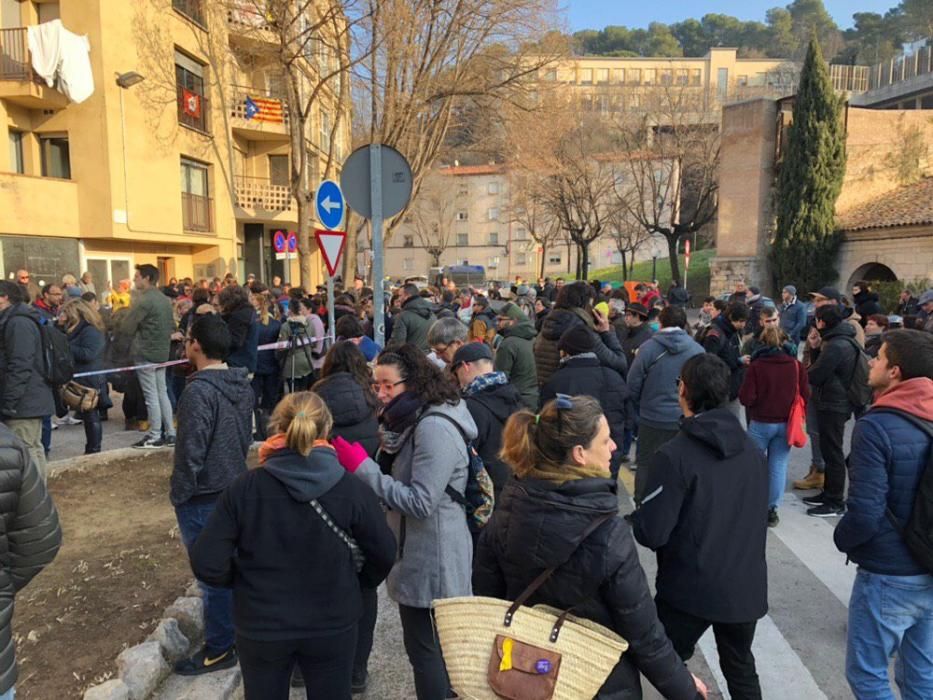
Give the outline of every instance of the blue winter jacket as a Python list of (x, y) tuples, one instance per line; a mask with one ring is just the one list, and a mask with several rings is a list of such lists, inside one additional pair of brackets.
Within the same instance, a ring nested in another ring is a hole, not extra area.
[[(931, 440), (921, 430), (900, 416), (885, 412), (876, 406), (856, 422), (852, 437), (848, 471), (850, 482), (846, 513), (834, 531), (834, 540), (837, 548), (860, 566), (871, 572), (884, 575), (907, 576), (927, 573), (914, 559), (885, 513), (885, 505), (889, 507), (900, 523), (906, 523), (909, 519), (920, 480), (927, 463)], [(909, 412), (914, 414), (933, 403), (933, 379), (919, 378), (904, 382), (899, 388), (910, 384), (925, 387), (926, 400), (917, 400), (906, 395), (899, 403)], [(933, 416), (922, 415), (927, 421)]]
[(639, 347), (627, 378), (630, 397), (639, 408), (639, 422), (660, 429), (677, 429), (682, 412), (678, 401), (677, 382), (681, 369), (688, 359), (704, 352), (703, 348), (682, 329), (662, 330), (656, 333)]
[(780, 308), (780, 313), (779, 324), (782, 329), (794, 343), (799, 343), (803, 332), (807, 325), (807, 311), (803, 304), (796, 299), (790, 304), (783, 304)]
[[(255, 374), (260, 375), (276, 375), (281, 371), (276, 356), (276, 350), (263, 350), (258, 351), (256, 365)], [(268, 344), (278, 342), (281, 326), (281, 321), (270, 317), (268, 324), (264, 325), (257, 321), (258, 331), (258, 346), (262, 346)]]

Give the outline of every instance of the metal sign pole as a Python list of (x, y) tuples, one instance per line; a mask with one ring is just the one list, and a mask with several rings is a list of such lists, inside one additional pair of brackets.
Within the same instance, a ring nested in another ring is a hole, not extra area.
[(284, 271), (284, 283), (290, 285), (290, 256), (291, 254), (286, 244), (285, 258)]
[(385, 347), (385, 307), (383, 272), (383, 220), (382, 161), (381, 144), (375, 143), (370, 146), (369, 152), (370, 158), (370, 181), (372, 214), (371, 218), (372, 230), (373, 257), (374, 323), (374, 340), (381, 347)]
[(333, 276), (328, 273), (327, 280), (328, 314), (328, 331), (327, 335), (332, 336), (332, 340), (327, 343), (328, 347), (336, 341), (335, 325), (334, 294), (334, 283)]

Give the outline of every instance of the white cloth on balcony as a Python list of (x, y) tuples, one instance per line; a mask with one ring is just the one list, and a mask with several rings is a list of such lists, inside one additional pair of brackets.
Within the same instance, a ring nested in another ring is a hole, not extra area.
[(79, 36), (64, 28), (60, 19), (32, 26), (27, 28), (28, 44), (31, 55), (33, 69), (46, 83), (49, 87), (54, 87), (58, 80), (58, 88), (72, 101), (78, 103), (85, 101), (94, 91), (94, 81), (89, 57), (90, 45), (87, 36)]

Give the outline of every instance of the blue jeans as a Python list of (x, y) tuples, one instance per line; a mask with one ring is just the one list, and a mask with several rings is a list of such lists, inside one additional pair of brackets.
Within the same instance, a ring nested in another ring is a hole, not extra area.
[[(233, 621), (233, 589), (212, 587), (198, 582), (203, 594), (206, 650), (215, 655), (224, 651), (233, 645), (235, 636)], [(183, 544), (190, 550), (214, 509), (215, 502), (192, 504), (188, 503), (174, 507)]]
[(775, 508), (779, 505), (785, 489), (790, 447), (787, 442), (786, 431), (786, 423), (763, 423), (755, 421), (751, 421), (748, 428), (748, 435), (765, 454), (768, 462), (769, 480), (769, 508)]
[(8, 691), (0, 695), (0, 700), (14, 700), (15, 696), (15, 687), (11, 687)]
[(895, 679), (903, 700), (928, 700), (933, 697), (933, 575), (899, 576), (875, 574), (859, 568), (850, 598), (846, 663), (846, 676), (856, 699), (894, 700), (888, 676), (889, 661), (896, 652)]
[(166, 367), (155, 369), (145, 369), (137, 370), (137, 374), (146, 405), (150, 427), (147, 437), (154, 439), (160, 439), (163, 435), (163, 431), (166, 437), (175, 437), (176, 432), (174, 427), (172, 406), (169, 399), (166, 381)]

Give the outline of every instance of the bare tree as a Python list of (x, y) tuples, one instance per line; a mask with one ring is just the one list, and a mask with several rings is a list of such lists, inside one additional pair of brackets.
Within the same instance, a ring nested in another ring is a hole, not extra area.
[(717, 210), (718, 174), (720, 143), (718, 107), (712, 106), (701, 89), (678, 85), (660, 86), (641, 96), (640, 107), (617, 115), (613, 137), (628, 157), (618, 160), (616, 172), (625, 174), (625, 187), (629, 190), (619, 198), (628, 216), (650, 234), (661, 234), (667, 242), (673, 281), (682, 281), (677, 254), (678, 240), (700, 230), (714, 219)]
[(433, 172), (423, 183), (418, 198), (410, 209), (412, 227), (421, 244), (432, 258), (432, 267), (439, 267), (441, 257), (450, 244), (455, 218), (455, 199), (450, 196), (449, 184), (442, 181), (445, 176)]
[[(371, 0), (367, 30), (368, 60), (356, 70), (359, 91), (366, 97), (357, 101), (363, 110), (357, 115), (370, 140), (394, 147), (409, 159), (413, 177), (413, 201), (417, 198), (423, 179), (443, 150), (448, 135), (458, 124), (458, 115), (469, 114), (466, 102), (486, 100), (532, 110), (535, 105), (532, 77), (566, 51), (566, 42), (548, 31), (557, 24), (554, 0)], [(387, 223), (386, 238), (405, 215), (405, 210)]]
[(540, 257), (539, 270), (539, 277), (545, 277), (545, 266), (549, 249), (561, 242), (562, 230), (559, 222), (554, 216), (549, 216), (542, 193), (542, 180), (533, 173), (516, 171), (510, 178), (510, 197), (511, 203), (508, 213), (509, 220), (525, 229), (534, 243), (537, 244)]
[(630, 216), (625, 206), (621, 205), (612, 212), (609, 218), (608, 226), (610, 230), (609, 234), (621, 256), (622, 280), (628, 280), (632, 273), (637, 252), (650, 238), (650, 234), (636, 221)]

